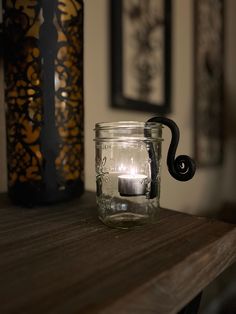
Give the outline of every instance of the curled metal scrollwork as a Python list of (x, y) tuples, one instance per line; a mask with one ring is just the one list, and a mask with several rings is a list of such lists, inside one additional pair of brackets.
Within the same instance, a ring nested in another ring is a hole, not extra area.
[[(165, 117), (153, 117), (146, 122), (154, 122), (162, 124), (170, 128), (172, 137), (168, 152), (167, 159), (167, 164), (169, 172), (174, 178), (180, 181), (186, 181), (190, 180), (194, 176), (196, 169), (196, 165), (193, 159), (186, 155), (180, 155), (175, 157), (179, 141), (179, 129), (174, 121)], [(155, 197), (156, 184), (154, 179), (157, 174), (157, 167), (155, 157), (155, 153), (152, 144), (149, 151), (149, 157), (151, 160), (151, 177), (153, 183), (151, 187), (150, 198)]]

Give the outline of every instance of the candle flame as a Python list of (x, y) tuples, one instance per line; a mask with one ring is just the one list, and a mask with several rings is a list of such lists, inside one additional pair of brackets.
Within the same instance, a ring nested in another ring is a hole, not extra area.
[(131, 167), (129, 173), (133, 176), (135, 176), (137, 173), (137, 168), (133, 167)]
[(122, 173), (122, 172), (132, 176), (136, 176), (134, 175), (138, 174), (138, 170), (137, 167), (130, 166), (130, 167), (125, 166), (122, 162), (118, 168), (118, 171)]

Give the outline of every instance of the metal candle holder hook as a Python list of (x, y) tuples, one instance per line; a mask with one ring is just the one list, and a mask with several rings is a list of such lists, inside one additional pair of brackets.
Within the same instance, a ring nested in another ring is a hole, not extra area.
[[(187, 181), (191, 179), (194, 175), (196, 170), (196, 166), (195, 161), (186, 155), (180, 155), (176, 157), (175, 156), (179, 141), (179, 129), (175, 122), (165, 117), (153, 117), (147, 121), (147, 123), (152, 122), (156, 122), (167, 126), (170, 128), (172, 137), (167, 156), (167, 164), (169, 172), (176, 180), (183, 181)], [(149, 198), (151, 199), (157, 196), (157, 184), (156, 180), (158, 167), (157, 166), (153, 144), (154, 143), (150, 143), (150, 148), (148, 152), (149, 153), (149, 157), (151, 161), (151, 188)]]

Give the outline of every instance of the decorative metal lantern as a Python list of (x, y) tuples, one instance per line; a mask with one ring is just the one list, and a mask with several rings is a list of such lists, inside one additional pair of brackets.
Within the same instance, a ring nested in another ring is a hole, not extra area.
[(167, 158), (167, 163), (170, 174), (178, 180), (183, 181), (189, 180), (193, 177), (196, 168), (195, 163), (191, 158), (185, 155), (181, 155), (175, 158), (175, 155), (179, 140), (179, 130), (176, 124), (172, 120), (162, 117), (154, 117), (145, 123), (129, 121), (108, 123), (97, 123), (95, 127), (96, 139), (96, 172), (97, 194), (97, 201), (99, 217), (104, 223), (111, 227), (128, 228), (134, 226), (138, 226), (150, 222), (155, 221), (158, 216), (160, 195), (160, 170), (162, 138), (162, 128), (164, 124), (171, 129), (172, 137)]
[(35, 1), (27, 0), (22, 1), (6, 0), (3, 3), (5, 83), (5, 98), (7, 110), (6, 116), (7, 126), (8, 176), (9, 193), (13, 200), (22, 203), (30, 204), (39, 203), (48, 203), (65, 199), (82, 193), (84, 188), (83, 177), (83, 42), (83, 0), (49, 0)]

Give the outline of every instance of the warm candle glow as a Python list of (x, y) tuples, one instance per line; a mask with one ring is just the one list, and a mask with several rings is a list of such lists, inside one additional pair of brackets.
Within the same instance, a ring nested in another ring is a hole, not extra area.
[(126, 174), (118, 176), (118, 178), (131, 179), (131, 180), (146, 179), (147, 177), (147, 176), (142, 174)]
[(118, 190), (121, 196), (132, 196), (145, 195), (147, 186), (147, 176), (142, 174), (137, 174), (136, 175), (135, 170), (131, 172), (133, 173), (125, 174), (118, 176)]

